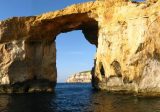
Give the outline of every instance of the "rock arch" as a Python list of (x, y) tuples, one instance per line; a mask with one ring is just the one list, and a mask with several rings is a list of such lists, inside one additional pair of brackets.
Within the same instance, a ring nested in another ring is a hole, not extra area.
[[(92, 83), (94, 88), (102, 90), (103, 89), (110, 91), (121, 91), (129, 93), (133, 93), (143, 95), (160, 95), (160, 43), (160, 0), (153, 0), (153, 2), (143, 2), (139, 3), (133, 2), (129, 2), (126, 0), (109, 0), (103, 1), (90, 2), (82, 4), (73, 5), (65, 9), (36, 16), (26, 17), (16, 17), (0, 22), (0, 93), (24, 92), (45, 91), (52, 91), (56, 81), (56, 50), (54, 40), (59, 33), (64, 32), (81, 29), (89, 42), (97, 46), (95, 64), (92, 71), (93, 78)], [(100, 67), (103, 64), (104, 72), (102, 77)]]
[(90, 43), (97, 46), (98, 40), (98, 23), (92, 13), (92, 10), (96, 8), (95, 2), (90, 2), (90, 3), (74, 5), (63, 10), (43, 14), (39, 16), (23, 17), (16, 17), (0, 22), (0, 43), (1, 57), (4, 59), (0, 61), (1, 64), (0, 67), (3, 71), (1, 71), (1, 79), (0, 84), (7, 84), (11, 85), (6, 90), (2, 88), (0, 92), (23, 92), (46, 91), (52, 91), (53, 87), (55, 84), (57, 79), (56, 58), (56, 51), (55, 40), (57, 35), (61, 33), (68, 32), (74, 30), (82, 30), (85, 37)]

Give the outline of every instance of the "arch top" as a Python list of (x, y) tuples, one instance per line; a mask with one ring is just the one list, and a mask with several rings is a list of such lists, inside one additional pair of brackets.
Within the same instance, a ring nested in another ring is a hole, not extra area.
[[(0, 22), (0, 43), (7, 42), (15, 40), (54, 40), (58, 34), (62, 32), (66, 32), (74, 30), (83, 30), (85, 36), (88, 31), (89, 33), (90, 36), (93, 30), (93, 37), (95, 34), (95, 28), (97, 31), (98, 23), (96, 20), (96, 18), (93, 14), (92, 15), (93, 11), (91, 11), (96, 9), (98, 5), (96, 5), (101, 3), (97, 2), (88, 2), (86, 3), (73, 5), (62, 10), (60, 10), (43, 14), (42, 15), (26, 17), (14, 17)], [(86, 40), (89, 40), (92, 44), (96, 44), (97, 43), (91, 40), (90, 41), (90, 37)], [(92, 31), (89, 31), (89, 30), (91, 27)]]

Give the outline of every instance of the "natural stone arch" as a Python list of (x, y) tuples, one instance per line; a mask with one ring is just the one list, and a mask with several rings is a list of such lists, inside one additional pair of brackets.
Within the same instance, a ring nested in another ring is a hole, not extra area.
[[(0, 92), (6, 93), (7, 92), (22, 92), (45, 91), (53, 91), (53, 86), (56, 82), (56, 52), (54, 40), (59, 33), (75, 30), (82, 29), (86, 39), (91, 43), (97, 46), (95, 62), (92, 72), (93, 78), (92, 83), (93, 87), (101, 90), (104, 89), (110, 91), (121, 91), (129, 93), (133, 93), (147, 95), (160, 95), (160, 57), (159, 43), (160, 13), (159, 14), (160, 6), (160, 0), (153, 0), (153, 2), (141, 2), (143, 3), (129, 2), (126, 0), (106, 0), (74, 5), (62, 10), (48, 13), (37, 16), (13, 18), (0, 22), (0, 86)], [(100, 73), (100, 68), (101, 62), (104, 68), (103, 79)], [(22, 72), (21, 78), (18, 71), (26, 71), (24, 76)], [(17, 63), (19, 67), (23, 64), (23, 68), (15, 67)], [(12, 78), (8, 77), (13, 74)], [(16, 77), (20, 78), (15, 80)], [(13, 70), (17, 72), (12, 72)]]
[[(98, 16), (92, 12), (98, 7), (98, 3), (96, 2), (90, 2), (83, 4), (79, 4), (71, 6), (65, 9), (40, 15), (40, 16), (20, 17), (14, 17), (10, 19), (3, 21), (0, 22), (0, 29), (1, 27), (0, 34), (0, 43), (9, 41), (18, 40), (54, 40), (55, 38), (59, 33), (66, 32), (74, 30), (82, 29), (85, 35), (87, 35), (88, 32), (90, 36), (92, 31), (93, 33), (98, 30), (98, 24), (95, 17)], [(94, 44), (97, 42), (93, 42), (93, 39), (88, 37), (88, 40)], [(94, 35), (93, 35), (91, 36), (96, 36)]]
[[(90, 3), (74, 5), (63, 10), (47, 13), (39, 16), (23, 17), (15, 17), (7, 20), (0, 23), (0, 42), (1, 50), (3, 50), (2, 57), (8, 57), (1, 62), (7, 66), (1, 66), (0, 67), (4, 67), (3, 70), (2, 79), (0, 82), (0, 84), (8, 84), (12, 85), (5, 90), (3, 88), (1, 92), (22, 92), (45, 91), (52, 91), (53, 87), (55, 84), (57, 79), (56, 58), (56, 52), (55, 39), (58, 34), (68, 32), (74, 30), (82, 30), (85, 37), (90, 43), (97, 46), (98, 40), (98, 23), (93, 15), (92, 10), (96, 8), (96, 3), (92, 2), (88, 2)], [(8, 63), (7, 65), (4, 63)]]

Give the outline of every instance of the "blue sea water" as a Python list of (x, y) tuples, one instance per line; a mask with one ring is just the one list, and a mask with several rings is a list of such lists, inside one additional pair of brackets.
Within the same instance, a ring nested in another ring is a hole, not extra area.
[(160, 112), (160, 98), (142, 98), (130, 95), (123, 95), (110, 93), (103, 91), (99, 92), (92, 89), (91, 84), (74, 84), (58, 83), (56, 87), (54, 93), (48, 93), (22, 94), (0, 95), (0, 112)]

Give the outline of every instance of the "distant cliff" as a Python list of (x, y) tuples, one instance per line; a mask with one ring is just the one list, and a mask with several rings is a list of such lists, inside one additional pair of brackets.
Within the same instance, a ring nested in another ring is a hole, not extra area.
[(70, 76), (66, 81), (68, 83), (90, 83), (91, 81), (91, 72), (89, 71), (83, 71), (85, 72), (80, 72)]

